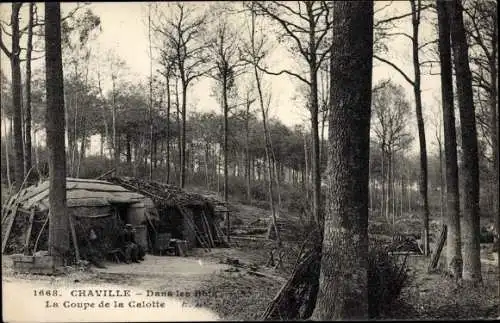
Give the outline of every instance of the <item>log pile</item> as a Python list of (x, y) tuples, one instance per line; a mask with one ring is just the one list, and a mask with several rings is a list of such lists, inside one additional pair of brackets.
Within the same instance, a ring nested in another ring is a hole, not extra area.
[(142, 179), (130, 177), (110, 177), (105, 179), (115, 184), (120, 185), (126, 188), (140, 193), (151, 198), (155, 203), (160, 202), (169, 206), (189, 206), (198, 205), (202, 206), (206, 203), (210, 203), (206, 198), (199, 194), (187, 192), (176, 186), (154, 181), (147, 181)]
[[(185, 191), (176, 186), (154, 181), (149, 181), (137, 178), (129, 177), (107, 177), (106, 180), (130, 190), (134, 191), (150, 198), (153, 202), (159, 214), (168, 214), (172, 208), (176, 209), (184, 218), (188, 227), (195, 235), (196, 239), (201, 247), (208, 249), (218, 246), (225, 246), (227, 243), (214, 220), (214, 208), (212, 203), (202, 195)], [(190, 208), (193, 212), (193, 208), (202, 209), (201, 213), (192, 215), (199, 217), (199, 221), (195, 221), (188, 213)]]

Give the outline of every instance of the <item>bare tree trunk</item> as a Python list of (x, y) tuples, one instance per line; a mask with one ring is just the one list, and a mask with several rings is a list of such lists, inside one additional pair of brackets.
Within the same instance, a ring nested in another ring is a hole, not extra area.
[(386, 157), (385, 148), (385, 144), (383, 143), (381, 147), (381, 160), (382, 166), (381, 170), (382, 170), (381, 174), (382, 176), (381, 191), (382, 195), (380, 201), (381, 199), (381, 215), (383, 215), (387, 220), (386, 209), (386, 196), (387, 192), (386, 190), (387, 166), (385, 161)]
[(313, 192), (313, 217), (317, 224), (321, 227), (323, 222), (321, 199), (321, 168), (319, 139), (318, 128), (318, 112), (317, 75), (315, 63), (309, 67), (315, 73), (311, 73), (311, 119), (312, 141), (312, 170)]
[(368, 212), (369, 144), (372, 79), (373, 39), (373, 2), (360, 2), (342, 1), (332, 3), (333, 34), (331, 56), (331, 108), (329, 120), (329, 172), (327, 200), (328, 205), (325, 220), (318, 297), (313, 316), (313, 320), (368, 319)]
[[(182, 148), (181, 150), (182, 143), (181, 122), (181, 109), (179, 99), (179, 95), (178, 80), (176, 79), (175, 87), (176, 99), (176, 111), (177, 131), (178, 135), (177, 140), (178, 165), (178, 171), (180, 175), (180, 172), (182, 161)], [(180, 181), (180, 176), (178, 177)]]
[(247, 201), (251, 203), (251, 187), (250, 166), (250, 162), (249, 141), (250, 141), (249, 136), (250, 109), (251, 102), (247, 94), (246, 108), (246, 112), (245, 117), (246, 115), (245, 126), (245, 174), (247, 194)]
[[(493, 193), (493, 207), (496, 226), (496, 235), (495, 240), (498, 246), (500, 246), (500, 200), (498, 195), (499, 189), (499, 179), (500, 175), (499, 170), (499, 144), (498, 137), (499, 139), (498, 116), (498, 85), (497, 81), (498, 73), (497, 65), (498, 55), (498, 25), (494, 24), (493, 34), (491, 40), (491, 46), (492, 50), (491, 59), (489, 60), (490, 72), (490, 99), (491, 121), (491, 139), (493, 150), (493, 185), (492, 189)], [(498, 249), (498, 279), (500, 282), (500, 247)], [(498, 296), (500, 299), (500, 284), (498, 290)]]
[(187, 85), (186, 81), (182, 80), (182, 108), (181, 113), (182, 119), (181, 117), (182, 125), (181, 130), (180, 163), (180, 187), (184, 189), (186, 177), (186, 119), (186, 115)]
[(449, 13), (446, 5), (444, 1), (437, 0), (438, 25), (439, 29), (439, 37), (438, 41), (441, 69), (441, 81), (442, 103), (444, 134), (446, 179), (446, 200), (447, 246), (447, 270), (458, 278), (462, 278), (462, 266), (461, 239), (458, 172), (455, 121), (453, 95), (453, 88), (450, 35)]
[(132, 161), (131, 144), (131, 137), (129, 132), (127, 132), (126, 135), (126, 153), (127, 163), (130, 168), (132, 165)]
[(264, 99), (261, 82), (256, 62), (256, 57), (260, 54), (256, 48), (255, 31), (255, 26), (256, 14), (252, 10), (251, 27), (251, 41), (253, 60), (254, 58), (253, 70), (258, 92), (259, 101), (263, 119), (265, 142), (265, 155), (268, 168), (268, 183), (269, 197), (271, 212), (271, 224), (268, 230), (268, 236), (271, 236), (272, 229), (274, 232), (278, 248), (281, 248), (281, 240), (279, 231), (277, 226), (275, 206), (274, 204), (273, 177), (273, 169), (271, 163), (271, 149), (269, 132), (267, 126), (267, 119), (266, 110), (264, 104)]
[(149, 94), (149, 113), (150, 133), (149, 148), (150, 154), (149, 175), (149, 179), (152, 180), (153, 178), (153, 97), (152, 99), (153, 91), (153, 83), (152, 85), (153, 79), (153, 66), (152, 68), (153, 62), (152, 52), (151, 29), (151, 2), (148, 5), (148, 28), (149, 50), (150, 61)]
[(50, 207), (49, 236), (49, 254), (57, 259), (60, 259), (66, 256), (69, 249), (68, 218), (66, 207), (66, 162), (64, 138), (65, 129), (64, 110), (62, 57), (61, 49), (60, 8), (59, 2), (52, 2), (50, 3), (45, 3), (45, 37), (46, 59), (46, 81), (47, 109), (46, 120), (47, 146), (49, 150), (49, 203)]
[(170, 88), (170, 78), (169, 71), (167, 71), (166, 78), (167, 101), (167, 117), (166, 115), (167, 121), (166, 128), (167, 136), (166, 141), (167, 139), (166, 156), (166, 183), (170, 183), (170, 111), (171, 107)]
[[(9, 154), (10, 154), (9, 144), (9, 140), (7, 140), (8, 136), (7, 135), (7, 129), (6, 122), (4, 118), (2, 118), (3, 127), (5, 136), (3, 137), (7, 139), (4, 141), (5, 145), (5, 151), (6, 165), (5, 163), (6, 169), (6, 174), (9, 191), (9, 194), (12, 188), (12, 185), (10, 173), (10, 158)], [(12, 133), (9, 134), (12, 135)]]
[(19, 23), (19, 13), (22, 3), (12, 3), (11, 25), (12, 27), (12, 50), (10, 58), (11, 63), (12, 75), (13, 124), (14, 126), (13, 132), (14, 142), (14, 175), (14, 188), (19, 189), (24, 179), (24, 157), (22, 131), (22, 100), (20, 60), (20, 47), (19, 42), (20, 38)]
[(307, 141), (306, 134), (304, 131), (303, 141), (304, 139), (304, 148), (305, 168), (305, 173), (304, 180), (303, 180), (306, 196), (306, 201), (309, 201), (309, 183), (308, 168), (309, 170), (308, 163), (308, 158)]
[(119, 170), (120, 158), (119, 154), (117, 138), (116, 125), (116, 95), (115, 82), (116, 76), (112, 75), (112, 138), (114, 159), (115, 173), (117, 175), (119, 174)]
[(208, 166), (209, 160), (209, 143), (205, 143), (204, 165), (205, 167), (205, 181), (206, 189), (208, 190), (210, 189), (209, 172), (209, 164)]
[(456, 80), (462, 141), (462, 145), (464, 201), (464, 212), (463, 241), (464, 249), (463, 266), (463, 278), (474, 283), (482, 282), (480, 255), (480, 250), (479, 179), (478, 148), (472, 85), (472, 77), (469, 65), (468, 49), (465, 29), (463, 21), (462, 4), (457, 0), (446, 3), (450, 13), (451, 38), (452, 40), (453, 58), (456, 74)]
[(225, 202), (229, 201), (228, 200), (228, 108), (229, 110), (227, 99), (227, 80), (226, 76), (223, 76), (222, 92), (223, 106), (223, 113), (224, 117), (223, 124), (223, 146), (224, 162), (223, 166), (224, 178), (224, 186), (223, 197)]
[(25, 92), (26, 97), (25, 112), (25, 135), (24, 168), (27, 173), (32, 167), (32, 155), (31, 120), (31, 60), (32, 52), (33, 44), (32, 46), (33, 33), (34, 3), (30, 1), (29, 7), (29, 11), (28, 34), (27, 39), (26, 62), (26, 88)]
[[(101, 156), (103, 156), (103, 148), (105, 140), (109, 140), (109, 132), (107, 119), (106, 110), (106, 104), (102, 104), (102, 115), (105, 132), (105, 136), (103, 139), (101, 136)], [(97, 68), (98, 85), (99, 93), (101, 97), (102, 100), (105, 101), (105, 97), (104, 97), (101, 85), (100, 73), (99, 70), (101, 69)], [(111, 148), (108, 147), (109, 151), (110, 158), (112, 158), (112, 153)]]
[(419, 142), (420, 152), (420, 169), (419, 184), (420, 194), (423, 205), (422, 213), (423, 227), (424, 254), (428, 255), (430, 251), (429, 246), (429, 214), (430, 216), (428, 197), (428, 177), (427, 154), (425, 133), (424, 122), (422, 112), (421, 89), (421, 79), (419, 55), (419, 30), (421, 11), (421, 0), (410, 0), (412, 11), (412, 21), (413, 29), (412, 41), (414, 74), (415, 76), (413, 86), (414, 92)]
[(80, 146), (80, 151), (77, 165), (76, 172), (76, 177), (79, 178), (81, 164), (85, 158), (86, 144), (86, 129), (84, 121), (82, 127), (82, 136)]

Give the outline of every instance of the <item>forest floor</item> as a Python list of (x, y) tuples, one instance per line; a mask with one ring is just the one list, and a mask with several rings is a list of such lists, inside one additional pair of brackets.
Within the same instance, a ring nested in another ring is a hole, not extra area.
[[(147, 255), (145, 261), (138, 264), (108, 264), (106, 269), (91, 268), (87, 271), (74, 271), (68, 275), (55, 277), (13, 274), (8, 256), (1, 258), (5, 301), (5, 288), (18, 291), (20, 286), (32, 288), (40, 286), (51, 287), (62, 285), (76, 287), (110, 285), (137, 290), (174, 291), (216, 291), (216, 295), (210, 293), (182, 299), (170, 307), (170, 311), (145, 314), (135, 320), (212, 320), (216, 319), (231, 320), (258, 320), (290, 274), (301, 251), (303, 238), (297, 228), (301, 226), (300, 219), (292, 214), (282, 213), (284, 247), (283, 266), (275, 269), (268, 265), (271, 253), (275, 250), (275, 242), (265, 238), (266, 233), (251, 233), (253, 228), (265, 229), (269, 216), (269, 211), (240, 203), (231, 203), (230, 208), (234, 219), (238, 219), (234, 228), (239, 234), (231, 238), (231, 247), (210, 250), (193, 249), (187, 257), (163, 257)], [(384, 319), (477, 319), (498, 317), (497, 270), (489, 245), (483, 245), (482, 253), (483, 285), (473, 288), (469, 286), (458, 285), (441, 273), (427, 274), (427, 266), (430, 260), (426, 257), (411, 257), (409, 267), (412, 278), (399, 299), (392, 307), (392, 311), (386, 315)], [(397, 231), (411, 231), (419, 220), (410, 216), (406, 219), (398, 221)], [(376, 219), (371, 221), (370, 228), (378, 237), (389, 235), (383, 230), (384, 220)], [(438, 236), (439, 220), (432, 222), (433, 238)], [(123, 316), (124, 320), (134, 320), (135, 316)], [(113, 317), (113, 321), (121, 321), (120, 317)]]

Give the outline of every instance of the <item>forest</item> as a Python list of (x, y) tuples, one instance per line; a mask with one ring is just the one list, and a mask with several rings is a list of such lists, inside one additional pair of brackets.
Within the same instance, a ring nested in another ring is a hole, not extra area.
[[(293, 1), (137, 3), (144, 42), (141, 77), (134, 69), (139, 63), (125, 60), (123, 50), (106, 42), (105, 22), (92, 3), (16, 3), (0, 5), (1, 89), (1, 168), (2, 202), (22, 188), (49, 179), (55, 193), (65, 194), (65, 186), (60, 186), (66, 177), (96, 179), (110, 173), (172, 184), (183, 189), (215, 193), (223, 202), (247, 204), (263, 209), (268, 215), (268, 236), (280, 262), (286, 260), (288, 240), (279, 223), (293, 214), (299, 216), (304, 236), (314, 235), (301, 261), (307, 266), (316, 261), (320, 266), (291, 271), (296, 290), (302, 289), (303, 295), (294, 297), (306, 309), (287, 315), (287, 319), (355, 319), (373, 317), (370, 279), (372, 234), (385, 233), (393, 237), (400, 231), (414, 233), (427, 262), (436, 255), (441, 224), (445, 233), (442, 270), (454, 285), (487, 286), (499, 306), (498, 274), (484, 274), (482, 234), (492, 233), (498, 250), (500, 220), (498, 192), (498, 37), (497, 2), (490, 0), (398, 1)], [(267, 309), (267, 320), (291, 305), (276, 297)], [(65, 204), (51, 199), (52, 218), (65, 212)], [(290, 122), (289, 111), (302, 115), (301, 122)], [(287, 99), (276, 84), (289, 88), (293, 95)], [(56, 240), (61, 230), (48, 229)], [(312, 274), (312, 282), (298, 276)], [(404, 283), (393, 298), (398, 298)]]

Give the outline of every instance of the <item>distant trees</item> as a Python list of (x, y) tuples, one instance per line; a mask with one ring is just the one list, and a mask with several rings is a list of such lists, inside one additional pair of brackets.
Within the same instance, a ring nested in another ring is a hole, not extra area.
[(265, 46), (265, 37), (258, 38), (256, 34), (256, 12), (252, 6), (251, 14), (250, 37), (250, 41), (247, 47), (247, 53), (250, 59), (249, 62), (252, 64), (258, 96), (264, 132), (264, 140), (265, 162), (267, 163), (268, 183), (269, 198), (271, 213), (271, 219), (268, 231), (268, 236), (271, 237), (273, 232), (274, 232), (279, 247), (281, 247), (281, 241), (279, 232), (277, 226), (277, 217), (276, 206), (274, 200), (274, 183), (273, 183), (275, 174), (272, 166), (273, 160), (271, 141), (268, 126), (268, 121), (267, 112), (270, 106), (266, 106), (262, 81), (262, 73), (258, 67), (260, 61), (264, 58)]
[(307, 85), (309, 92), (309, 99), (308, 106), (311, 116), (312, 146), (312, 172), (313, 190), (312, 213), (314, 221), (318, 224), (322, 224), (321, 207), (321, 183), (320, 160), (319, 125), (318, 116), (319, 112), (318, 85), (318, 76), (320, 68), (327, 57), (330, 48), (329, 33), (332, 23), (329, 4), (323, 1), (300, 1), (296, 3), (289, 3), (278, 1), (256, 1), (251, 4), (251, 9), (273, 21), (281, 29), (277, 39), (286, 45), (289, 50), (300, 55), (299, 57), (307, 64), (307, 72), (302, 74), (286, 69), (276, 72), (270, 70), (260, 65), (256, 65), (261, 70), (272, 75), (286, 74), (295, 78)]
[(410, 114), (410, 105), (406, 98), (402, 87), (389, 81), (384, 81), (376, 85), (372, 97), (372, 127), (373, 139), (380, 148), (381, 154), (381, 171), (382, 183), (381, 212), (387, 219), (389, 224), (391, 221), (389, 215), (393, 215), (392, 221), (394, 224), (396, 196), (394, 184), (395, 178), (395, 154), (400, 151), (408, 148), (413, 139), (408, 128)]
[(169, 47), (173, 49), (173, 56), (176, 63), (182, 91), (180, 108), (182, 125), (181, 130), (180, 165), (180, 186), (184, 188), (186, 179), (186, 122), (187, 94), (188, 86), (195, 80), (201, 76), (206, 74), (209, 68), (207, 58), (207, 46), (202, 37), (204, 28), (207, 21), (207, 14), (196, 10), (196, 6), (192, 4), (180, 3), (176, 3), (168, 13), (159, 12), (159, 19), (153, 28), (157, 33), (163, 37), (163, 43), (165, 47)]
[(235, 90), (236, 77), (241, 74), (244, 63), (239, 55), (239, 50), (240, 43), (235, 26), (232, 26), (226, 15), (228, 14), (221, 11), (225, 8), (221, 8), (215, 12), (219, 12), (218, 22), (213, 32), (213, 36), (209, 38), (207, 45), (211, 56), (214, 61), (215, 65), (211, 72), (211, 76), (215, 79), (220, 90), (218, 98), (221, 104), (224, 117), (223, 128), (223, 141), (224, 163), (223, 167), (224, 177), (224, 186), (223, 197), (226, 202), (228, 199), (228, 118), (230, 108), (229, 103), (229, 98), (230, 92)]
[(373, 2), (362, 2), (340, 1), (333, 3), (333, 34), (331, 56), (331, 81), (329, 130), (327, 211), (325, 217), (321, 265), (320, 285), (316, 307), (313, 315), (313, 319), (326, 320), (368, 318), (368, 211), (369, 197), (368, 182), (370, 129), (371, 89), (373, 49)]
[(14, 153), (15, 158), (14, 163), (14, 188), (19, 189), (23, 182), (25, 173), (24, 172), (24, 154), (22, 128), (22, 96), (20, 58), (21, 51), (20, 44), (19, 14), (22, 4), (19, 2), (13, 2), (11, 5), (12, 10), (11, 11), (10, 23), (11, 27), (11, 50), (9, 51), (2, 40), (3, 31), (0, 31), (0, 43), (2, 50), (9, 59), (10, 60), (12, 81), (11, 84), (12, 94), (13, 116)]
[[(428, 163), (424, 120), (422, 110), (421, 77), (421, 68), (420, 53), (423, 48), (433, 42), (421, 43), (420, 36), (420, 27), (422, 20), (422, 12), (429, 6), (424, 6), (421, 0), (409, 0), (411, 11), (410, 13), (384, 19), (377, 21), (375, 27), (378, 31), (375, 45), (377, 49), (384, 49), (384, 39), (394, 36), (402, 36), (411, 41), (412, 57), (414, 75), (413, 79), (405, 73), (402, 69), (390, 61), (378, 54), (373, 55), (376, 59), (387, 64), (392, 67), (401, 74), (408, 83), (413, 87), (415, 103), (420, 154), (420, 166), (419, 187), (421, 199), (421, 205), (424, 239), (424, 253), (429, 254), (429, 219), (430, 213), (429, 209), (428, 186)], [(387, 30), (387, 25), (409, 16), (411, 17), (412, 29), (412, 33), (410, 34), (403, 32), (392, 32)]]

